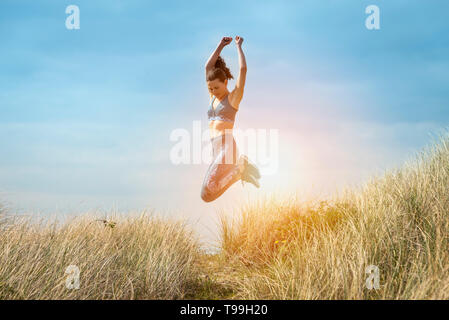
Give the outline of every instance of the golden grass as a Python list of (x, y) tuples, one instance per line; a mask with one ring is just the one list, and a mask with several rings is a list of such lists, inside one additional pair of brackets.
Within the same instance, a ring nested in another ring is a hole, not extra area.
[[(184, 223), (143, 213), (139, 216), (115, 216), (101, 222), (86, 214), (61, 224), (55, 222), (32, 222), (29, 218), (7, 217), (0, 205), (0, 299), (274, 299), (449, 299), (449, 137), (449, 133), (400, 168), (373, 178), (357, 190), (346, 189), (326, 201), (305, 200), (292, 197), (285, 199), (273, 197), (242, 207), (237, 217), (220, 216), (221, 253), (214, 255), (204, 254), (196, 236)], [(366, 268), (371, 265), (379, 267), (380, 288), (371, 290), (366, 287)], [(68, 289), (66, 269), (73, 264), (80, 269), (80, 289)]]
[[(238, 217), (221, 216), (221, 232), (222, 255), (228, 259), (238, 259), (241, 270), (252, 275), (237, 280), (235, 298), (244, 299), (449, 299), (449, 135), (440, 136), (440, 141), (418, 155), (401, 169), (393, 170), (371, 180), (358, 190), (346, 190), (332, 199), (315, 204), (311, 202), (300, 202), (296, 199), (287, 200), (269, 199), (244, 207)], [(369, 290), (365, 285), (366, 277), (365, 270), (370, 264), (379, 267), (380, 289)]]
[[(77, 217), (61, 225), (56, 222), (34, 223), (28, 218), (10, 218), (0, 224), (0, 299), (181, 299), (189, 292), (191, 284), (195, 282), (198, 275), (193, 263), (198, 254), (199, 244), (195, 236), (180, 222), (169, 221), (144, 213), (135, 217), (114, 217), (104, 223), (88, 215)], [(67, 266), (76, 265), (80, 271), (79, 289), (68, 289), (65, 284), (69, 276), (66, 272)]]

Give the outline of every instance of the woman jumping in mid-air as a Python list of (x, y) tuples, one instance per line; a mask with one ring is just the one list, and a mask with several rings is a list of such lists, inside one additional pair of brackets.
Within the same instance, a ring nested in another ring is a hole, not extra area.
[(245, 58), (242, 49), (243, 38), (236, 36), (235, 41), (239, 56), (240, 72), (233, 91), (229, 92), (227, 88), (228, 79), (234, 79), (221, 56), (219, 56), (222, 49), (232, 41), (232, 37), (223, 37), (223, 38), (206, 64), (206, 79), (208, 88), (210, 95), (210, 104), (208, 112), (209, 125), (211, 137), (213, 160), (209, 167), (203, 182), (201, 193), (201, 197), (206, 203), (216, 199), (221, 195), (234, 183), (240, 180), (254, 184), (258, 189), (260, 185), (258, 181), (260, 174), (256, 166), (244, 155), (238, 156), (238, 150), (232, 132), (236, 113), (243, 96), (247, 68)]

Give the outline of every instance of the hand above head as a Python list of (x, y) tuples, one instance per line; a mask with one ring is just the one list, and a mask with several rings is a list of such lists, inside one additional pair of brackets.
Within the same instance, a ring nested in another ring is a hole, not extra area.
[(235, 38), (235, 42), (237, 46), (241, 46), (243, 42), (243, 38), (239, 36), (236, 36)]
[(220, 43), (221, 46), (224, 47), (229, 44), (231, 43), (232, 39), (232, 37), (223, 37)]

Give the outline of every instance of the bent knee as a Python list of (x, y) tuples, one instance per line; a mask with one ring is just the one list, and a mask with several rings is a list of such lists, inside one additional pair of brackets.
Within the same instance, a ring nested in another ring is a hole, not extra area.
[(201, 199), (205, 202), (210, 202), (214, 200), (214, 199), (211, 194), (208, 190), (207, 188), (203, 188), (201, 191)]

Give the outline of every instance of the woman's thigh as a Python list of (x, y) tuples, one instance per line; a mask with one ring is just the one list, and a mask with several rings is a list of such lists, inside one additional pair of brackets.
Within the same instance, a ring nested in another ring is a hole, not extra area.
[(225, 191), (230, 185), (239, 179), (239, 168), (237, 162), (237, 148), (234, 140), (224, 145), (210, 165), (204, 178), (202, 189), (202, 196), (203, 200), (206, 198), (214, 198), (214, 195), (219, 195)]
[(217, 157), (215, 158), (219, 158), (220, 163), (227, 164), (236, 164), (237, 162), (238, 154), (238, 150), (234, 137), (231, 135), (224, 135), (222, 139), (220, 140), (218, 145), (215, 146), (215, 149), (219, 152), (215, 152), (217, 153)]

